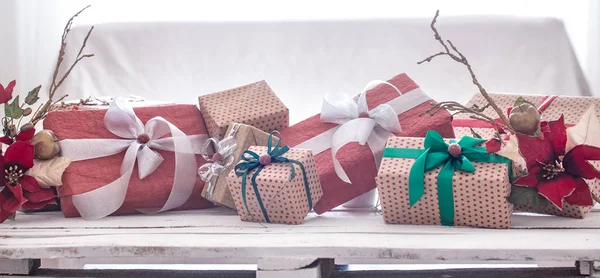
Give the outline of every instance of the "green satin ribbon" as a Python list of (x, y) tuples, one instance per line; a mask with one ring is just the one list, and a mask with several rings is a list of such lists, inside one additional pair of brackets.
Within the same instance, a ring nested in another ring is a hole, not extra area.
[[(443, 165), (441, 170), (437, 177), (438, 195), (440, 215), (442, 225), (454, 226), (454, 209), (453, 188), (452, 181), (455, 170), (460, 170), (466, 172), (475, 172), (476, 169), (472, 162), (504, 163), (508, 165), (509, 173), (509, 177), (512, 177), (512, 169), (510, 160), (497, 154), (488, 153), (484, 147), (475, 147), (487, 140), (466, 136), (461, 138), (457, 143), (460, 146), (461, 154), (455, 157), (449, 153), (449, 146), (438, 132), (429, 129), (424, 140), (424, 149), (394, 148), (386, 148), (382, 157), (395, 158), (412, 158), (416, 159), (410, 171), (408, 189), (409, 195), (410, 207), (416, 204), (422, 197), (424, 193), (424, 174)], [(456, 140), (451, 140), (451, 143), (456, 143)]]
[(309, 185), (304, 165), (300, 161), (289, 159), (282, 156), (290, 150), (289, 146), (280, 147), (281, 140), (278, 141), (273, 148), (272, 143), (273, 134), (279, 134), (279, 131), (272, 131), (268, 139), (267, 154), (270, 158), (268, 164), (262, 164), (260, 160), (260, 156), (254, 152), (249, 150), (244, 151), (242, 155), (242, 161), (235, 166), (235, 174), (242, 177), (242, 183), (241, 187), (242, 195), (242, 199), (248, 215), (252, 215), (247, 204), (246, 184), (247, 176), (251, 171), (255, 170), (251, 178), (251, 182), (260, 208), (266, 223), (271, 222), (261, 197), (258, 190), (258, 186), (256, 183), (256, 179), (265, 166), (271, 163), (289, 163), (291, 168), (291, 172), (289, 180), (293, 180), (296, 175), (294, 164), (298, 165), (301, 170), (308, 201), (309, 210), (312, 210), (312, 199)]

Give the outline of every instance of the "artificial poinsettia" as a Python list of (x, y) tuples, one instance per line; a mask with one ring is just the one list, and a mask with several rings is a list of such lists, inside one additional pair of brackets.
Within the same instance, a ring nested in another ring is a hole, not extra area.
[[(26, 130), (19, 132), (15, 137), (16, 141), (23, 141), (29, 141), (34, 137), (35, 133), (35, 129), (34, 128), (30, 128)], [(8, 136), (2, 136), (4, 137), (0, 137), (0, 143), (3, 143), (8, 145), (12, 144), (15, 140), (14, 140)]]
[(600, 160), (600, 148), (587, 145), (575, 145), (571, 150), (566, 149), (567, 141), (567, 130), (562, 115), (557, 121), (541, 122), (541, 136), (530, 136), (517, 133), (520, 154), (525, 158), (528, 174), (515, 180), (515, 185), (536, 188), (538, 193), (560, 209), (563, 209), (563, 200), (573, 205), (589, 206), (593, 204), (592, 196), (588, 185), (584, 179), (600, 178), (600, 173), (586, 160)]
[(521, 176), (523, 172), (526, 172), (526, 162), (525, 160), (519, 151), (519, 146), (518, 137), (513, 134), (508, 134), (506, 135), (500, 135), (502, 139), (498, 138), (491, 139), (486, 142), (486, 149), (488, 153), (495, 153), (502, 156), (506, 157), (512, 161), (513, 171), (514, 176)]
[(41, 188), (35, 178), (25, 174), (33, 166), (34, 148), (29, 141), (16, 141), (8, 147), (5, 154), (2, 158), (2, 162), (5, 175), (0, 178), (4, 187), (0, 195), (0, 223), (12, 216), (19, 208), (32, 209), (41, 208), (49, 204), (55, 203), (54, 199), (55, 195), (53, 189)]
[(0, 85), (0, 104), (2, 104), (6, 103), (13, 98), (12, 97), (13, 90), (16, 84), (16, 82), (17, 81), (13, 80), (5, 87), (1, 84)]

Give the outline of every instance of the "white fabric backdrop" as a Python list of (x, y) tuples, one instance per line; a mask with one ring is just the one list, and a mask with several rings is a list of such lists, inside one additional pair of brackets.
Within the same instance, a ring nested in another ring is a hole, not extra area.
[[(417, 65), (417, 61), (441, 50), (429, 27), (430, 18), (414, 19), (301, 21), (270, 22), (266, 21), (213, 22), (114, 23), (97, 25), (92, 38), (88, 43), (88, 51), (98, 55), (81, 64), (72, 74), (62, 89), (76, 98), (91, 95), (122, 95), (139, 94), (151, 99), (195, 104), (198, 95), (234, 87), (262, 79), (266, 80), (291, 110), (291, 121), (296, 122), (319, 111), (322, 96), (327, 92), (338, 91), (355, 94), (371, 79), (384, 79), (405, 71), (436, 99), (465, 101), (476, 91), (464, 66), (441, 56), (429, 64)], [(482, 17), (474, 16), (462, 17), (442, 16), (437, 26), (444, 37), (453, 41), (469, 58), (483, 85), (490, 91), (576, 95), (585, 95), (589, 92), (562, 23), (555, 19), (494, 16)], [(86, 25), (73, 29), (67, 52), (73, 58), (87, 31)]]
[[(423, 0), (410, 2), (391, 0), (327, 0), (282, 1), (272, 0), (223, 0), (219, 1), (189, 0), (1, 0), (0, 7), (4, 15), (0, 20), (0, 33), (4, 41), (0, 48), (0, 82), (5, 83), (16, 78), (18, 82), (16, 91), (25, 94), (27, 90), (39, 84), (47, 86), (55, 60), (63, 25), (70, 16), (86, 4), (93, 4), (92, 8), (85, 12), (76, 22), (96, 24), (105, 22), (192, 21), (207, 23), (244, 22), (276, 22), (337, 21), (348, 25), (348, 29), (328, 40), (331, 44), (340, 38), (348, 39), (341, 47), (343, 53), (345, 47), (359, 47), (352, 51), (359, 53), (359, 59), (346, 60), (341, 72), (332, 74), (342, 75), (351, 67), (354, 73), (368, 70), (364, 69), (373, 63), (359, 64), (378, 49), (358, 50), (364, 45), (356, 45), (362, 38), (352, 36), (349, 28), (358, 24), (363, 20), (376, 19), (390, 23), (386, 18), (422, 17), (427, 23), (436, 9), (442, 9), (441, 30), (448, 27), (450, 15), (465, 15), (492, 14), (530, 16), (554, 16), (564, 20), (567, 31), (582, 66), (591, 77), (590, 82), (597, 87), (595, 76), (598, 71), (597, 44), (597, 23), (588, 23), (588, 19), (594, 19), (598, 10), (594, 0), (516, 0), (494, 1), (462, 0)], [(450, 84), (463, 81), (462, 88), (472, 89), (463, 69), (451, 64), (434, 64), (426, 68), (440, 71), (447, 69), (450, 75), (459, 74), (458, 78), (451, 76), (438, 82), (424, 73), (425, 78), (419, 78), (418, 72), (412, 74), (426, 89), (432, 88), (428, 83), (445, 84), (447, 79), (451, 80)], [(522, 51), (526, 47), (531, 51), (536, 47), (543, 52), (564, 50), (566, 36), (557, 22), (550, 23), (558, 33), (559, 48), (552, 44), (536, 43), (532, 46), (504, 42), (500, 44)], [(223, 89), (246, 81), (232, 77), (225, 77), (233, 82), (224, 84), (220, 76), (211, 88), (207, 88), (204, 81), (193, 90)], [(385, 40), (383, 32), (389, 33), (393, 40), (386, 40), (385, 44), (397, 43), (402, 35), (390, 26), (370, 36)], [(320, 87), (311, 80), (300, 75), (295, 77), (302, 92), (308, 87), (312, 86), (322, 91), (331, 90), (331, 86)], [(224, 39), (214, 33), (221, 27), (209, 32), (205, 44), (211, 44), (215, 50), (224, 42), (235, 41), (230, 38)], [(472, 48), (481, 53), (466, 53), (470, 58), (474, 55), (504, 55), (511, 51), (492, 53), (474, 46), (461, 46), (461, 49)], [(527, 90), (540, 88), (538, 82), (544, 81), (537, 72), (532, 79), (518, 78), (523, 82), (530, 84)], [(333, 88), (337, 90), (355, 90), (363, 80), (351, 80), (347, 83)], [(410, 70), (400, 66), (422, 57), (410, 56), (410, 61), (401, 60), (393, 72)], [(488, 44), (496, 43), (493, 34), (484, 34), (492, 39), (482, 42)], [(430, 37), (427, 37), (427, 46), (437, 50)], [(564, 56), (572, 56), (567, 52), (555, 52), (555, 57)], [(517, 30), (519, 43), (527, 33)], [(336, 54), (331, 59), (338, 61), (347, 54)], [(468, 36), (463, 32), (474, 26), (469, 26), (458, 32), (458, 36)], [(449, 31), (445, 32), (448, 38), (461, 39)], [(357, 34), (364, 35), (368, 28), (359, 27)], [(501, 37), (509, 41), (513, 39), (507, 31)], [(276, 84), (280, 94), (290, 90)], [(422, 29), (417, 35), (430, 35), (429, 30)], [(477, 70), (480, 75), (487, 74), (484, 67)], [(201, 40), (203, 34), (194, 33), (193, 37)], [(340, 80), (316, 81), (331, 84)], [(371, 73), (384, 72), (380, 68), (374, 68)], [(145, 42), (153, 45), (158, 43), (145, 38)], [(539, 41), (542, 36), (537, 33), (533, 39)], [(552, 90), (559, 91), (567, 85), (562, 85)], [(436, 97), (442, 99), (450, 94), (445, 93)], [(217, 61), (223, 68), (228, 62)], [(178, 84), (171, 84), (171, 89), (176, 90)], [(252, 68), (248, 77), (256, 75)], [(197, 50), (211, 49), (207, 45)], [(519, 67), (529, 67), (522, 62)], [(390, 51), (392, 45), (382, 51)], [(499, 90), (513, 90), (512, 86), (508, 88)], [(477, 68), (479, 62), (473, 59)], [(285, 60), (286, 67), (291, 64)], [(382, 66), (389, 68), (389, 63)], [(245, 69), (237, 66), (236, 70)], [(224, 35), (230, 37), (235, 33)], [(171, 41), (166, 44), (177, 44)], [(324, 52), (314, 57), (328, 53)]]

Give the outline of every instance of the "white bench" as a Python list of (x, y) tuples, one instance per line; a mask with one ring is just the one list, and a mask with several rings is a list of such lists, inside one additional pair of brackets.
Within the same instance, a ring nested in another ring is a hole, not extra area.
[(16, 221), (8, 221), (0, 226), (0, 273), (27, 274), (38, 265), (35, 260), (60, 259), (62, 268), (80, 268), (86, 263), (169, 263), (258, 264), (257, 278), (274, 277), (328, 277), (334, 262), (340, 264), (443, 263), (516, 263), (521, 262), (563, 265), (581, 261), (581, 273), (599, 276), (593, 265), (593, 261), (600, 261), (600, 212), (594, 211), (584, 220), (525, 214), (513, 216), (513, 229), (501, 230), (434, 226), (386, 225), (379, 212), (333, 211), (320, 216), (310, 214), (304, 224), (296, 226), (247, 222), (243, 222), (228, 209), (217, 208), (208, 210), (169, 212), (153, 216), (141, 215), (109, 217), (95, 221), (86, 221), (79, 218), (64, 219), (59, 212), (19, 214)]

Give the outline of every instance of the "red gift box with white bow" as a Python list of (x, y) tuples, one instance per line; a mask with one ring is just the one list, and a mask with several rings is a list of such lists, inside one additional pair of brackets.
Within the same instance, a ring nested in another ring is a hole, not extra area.
[(97, 219), (111, 214), (154, 213), (172, 209), (196, 209), (213, 207), (212, 203), (204, 199), (201, 194), (204, 183), (196, 173), (198, 166), (207, 163), (199, 153), (202, 145), (209, 139), (200, 112), (195, 105), (170, 105), (151, 107), (133, 108), (113, 103), (108, 110), (68, 111), (50, 112), (44, 123), (44, 128), (52, 130), (58, 138), (62, 156), (74, 158), (63, 175), (63, 185), (58, 189), (62, 210), (66, 217), (82, 216), (87, 219)]
[(399, 74), (384, 84), (380, 84), (362, 94), (358, 99), (345, 96), (326, 96), (322, 113), (311, 117), (282, 131), (283, 144), (296, 148), (313, 149), (318, 171), (322, 183), (323, 195), (314, 208), (317, 213), (321, 214), (376, 188), (375, 179), (387, 138), (392, 135), (401, 136), (422, 137), (430, 130), (435, 130), (447, 138), (454, 138), (451, 122), (452, 117), (445, 109), (432, 116), (428, 114), (421, 114), (435, 103), (416, 83), (405, 74)]

